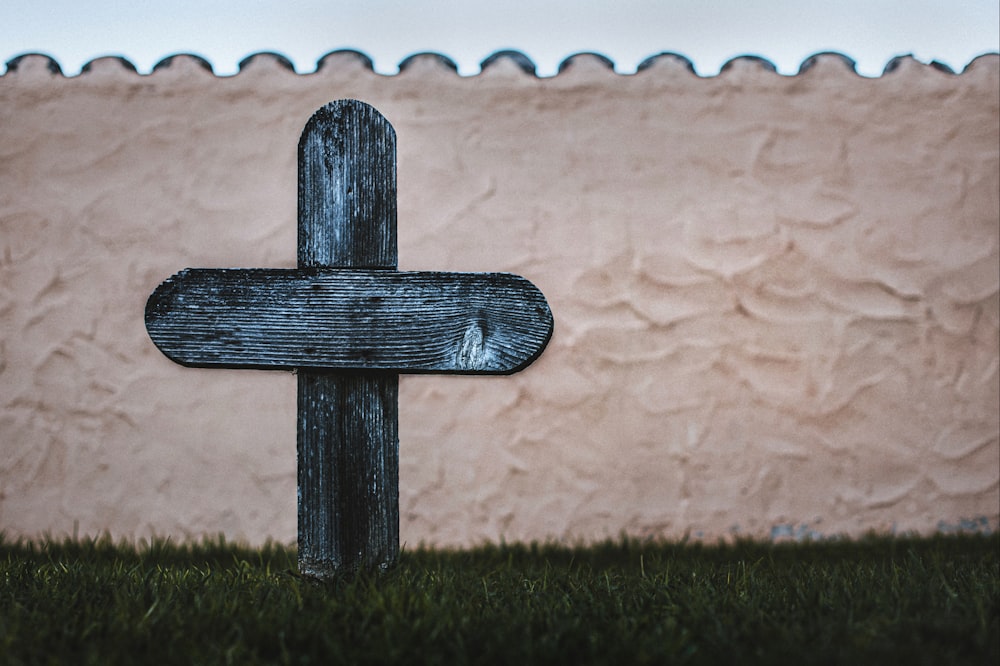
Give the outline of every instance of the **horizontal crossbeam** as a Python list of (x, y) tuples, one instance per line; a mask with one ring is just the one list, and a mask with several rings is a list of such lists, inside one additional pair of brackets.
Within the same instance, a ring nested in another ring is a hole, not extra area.
[(148, 299), (145, 314), (147, 331), (158, 348), (171, 359), (186, 366), (273, 369), (309, 368), (410, 373), (510, 374), (528, 365), (542, 352), (552, 333), (553, 317), (543, 294), (529, 281), (517, 275), (499, 273), (400, 272), (389, 270), (320, 269), (185, 269), (163, 282)]

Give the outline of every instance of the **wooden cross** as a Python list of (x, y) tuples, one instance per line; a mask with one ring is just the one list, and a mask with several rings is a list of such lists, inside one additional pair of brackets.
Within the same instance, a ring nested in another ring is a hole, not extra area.
[(395, 131), (376, 109), (355, 100), (340, 100), (320, 108), (306, 124), (298, 146), (298, 269), (185, 269), (160, 284), (148, 299), (145, 312), (146, 327), (155, 345), (171, 359), (185, 366), (297, 370), (298, 552), (300, 572), (322, 578), (343, 570), (390, 567), (397, 559), (399, 548), (398, 477), (398, 373), (510, 374), (527, 366), (542, 352), (552, 333), (553, 318), (542, 292), (521, 276), (495, 273), (397, 272)]

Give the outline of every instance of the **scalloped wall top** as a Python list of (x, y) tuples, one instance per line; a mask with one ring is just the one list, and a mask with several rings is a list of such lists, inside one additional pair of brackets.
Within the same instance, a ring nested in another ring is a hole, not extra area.
[[(479, 64), (482, 73), (500, 63), (508, 60), (526, 74), (537, 77), (537, 66), (531, 58), (522, 52), (514, 50), (503, 50), (492, 53)], [(921, 63), (911, 55), (896, 56), (886, 63), (881, 76), (895, 72), (905, 61), (913, 61), (944, 73), (954, 75), (966, 72), (983, 58), (1000, 55), (996, 52), (988, 52), (973, 58), (959, 73), (946, 64), (936, 61)], [(698, 75), (694, 63), (684, 55), (666, 51), (646, 57), (637, 67), (637, 75), (665, 62), (679, 63), (693, 75), (702, 78), (713, 78)], [(423, 52), (410, 55), (401, 61), (398, 67), (401, 74), (418, 61), (431, 61), (459, 76), (459, 67), (450, 56), (435, 52)], [(45, 53), (24, 53), (6, 62), (6, 70), (0, 77), (17, 72), (29, 59), (36, 58), (45, 61), (45, 68), (50, 74), (64, 76), (63, 69), (55, 59)], [(350, 49), (330, 51), (319, 59), (313, 72), (304, 72), (298, 75), (306, 75), (318, 72), (329, 66), (335, 56), (349, 56), (374, 73), (374, 61), (365, 53)], [(816, 53), (803, 60), (794, 76), (804, 73), (825, 57), (840, 60), (845, 68), (859, 76), (856, 61), (847, 55), (839, 52), (825, 51)], [(768, 59), (756, 55), (748, 54), (733, 58), (723, 64), (718, 76), (740, 65), (756, 66), (779, 75), (776, 65)], [(266, 51), (252, 53), (239, 62), (239, 73), (255, 61), (269, 60), (292, 73), (297, 73), (291, 60), (280, 53)], [(578, 52), (567, 57), (559, 64), (557, 76), (570, 68), (583, 56), (598, 62), (611, 72), (615, 72), (615, 63), (605, 55), (593, 52)], [(213, 65), (202, 56), (186, 53), (176, 53), (163, 58), (153, 66), (151, 73), (167, 68), (179, 57), (191, 58), (202, 68), (215, 75)], [(80, 75), (89, 73), (98, 60), (118, 60), (125, 69), (141, 76), (134, 64), (126, 58), (119, 56), (107, 56), (92, 60), (83, 65)]]

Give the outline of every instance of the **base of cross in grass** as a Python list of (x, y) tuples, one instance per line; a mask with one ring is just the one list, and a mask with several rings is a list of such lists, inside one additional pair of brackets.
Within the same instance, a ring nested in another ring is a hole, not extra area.
[(151, 339), (169, 358), (185, 366), (297, 370), (298, 378), (298, 552), (300, 572), (318, 577), (360, 568), (385, 568), (397, 561), (399, 549), (398, 478), (398, 373), (507, 374), (521, 370), (541, 354), (552, 333), (553, 318), (542, 292), (522, 277), (500, 273), (397, 272), (395, 130), (373, 107), (353, 99), (326, 104), (307, 122), (299, 143), (298, 269), (185, 269), (163, 282), (148, 299), (144, 318)]

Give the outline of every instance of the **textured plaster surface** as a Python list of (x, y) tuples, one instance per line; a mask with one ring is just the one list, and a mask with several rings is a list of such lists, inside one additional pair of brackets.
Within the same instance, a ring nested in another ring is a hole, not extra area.
[(185, 537), (218, 532), (251, 542), (295, 540), (295, 379), (292, 373), (186, 369), (156, 351), (143, 328), (144, 301), (159, 282), (183, 267), (293, 267), (296, 254), (296, 143), (307, 118), (329, 100), (350, 97), (372, 103), (398, 131), (400, 270), (513, 271), (537, 283), (553, 308), (556, 331), (543, 357), (521, 374), (500, 378), (403, 376), (400, 383), (400, 500), (402, 541), (443, 545), (538, 539), (589, 540), (613, 536), (773, 537), (997, 528), (1000, 487), (998, 336), (998, 230), (1000, 226), (1000, 57), (982, 56), (959, 76), (908, 60), (878, 79), (860, 78), (836, 56), (824, 56), (796, 77), (779, 76), (751, 60), (737, 60), (716, 78), (697, 78), (680, 61), (664, 57), (632, 77), (616, 75), (595, 57), (576, 57), (557, 78), (537, 79), (502, 58), (475, 77), (460, 78), (433, 57), (417, 57), (396, 77), (377, 76), (348, 53), (330, 57), (316, 74), (297, 76), (268, 55), (256, 58), (234, 77), (218, 78), (187, 56), (142, 77), (113, 59), (97, 60), (78, 78), (53, 74), (42, 57), (27, 57), (0, 79), (0, 525), (9, 536), (70, 533)]

